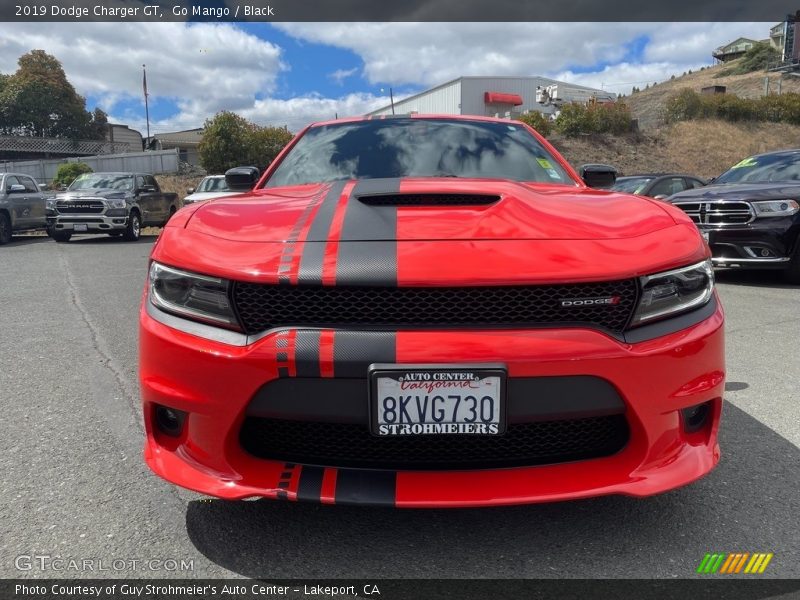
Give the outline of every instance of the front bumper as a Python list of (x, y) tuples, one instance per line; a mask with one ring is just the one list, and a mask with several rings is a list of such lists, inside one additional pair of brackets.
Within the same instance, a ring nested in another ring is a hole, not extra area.
[(800, 234), (800, 225), (793, 216), (782, 218), (766, 218), (758, 219), (746, 225), (715, 228), (701, 228), (708, 236), (708, 242), (712, 252), (712, 260), (715, 265), (723, 267), (785, 268), (791, 259), (791, 254)]
[[(713, 311), (704, 319), (678, 331), (638, 342), (625, 342), (590, 329), (547, 329), (516, 331), (403, 331), (394, 333), (396, 362), (410, 364), (474, 363), (503, 362), (511, 378), (594, 377), (610, 383), (624, 403), (630, 437), (623, 449), (607, 457), (545, 465), (463, 470), (387, 470), (307, 465), (257, 458), (243, 450), (239, 435), (251, 404), (265, 384), (304, 372), (294, 345), (298, 331), (280, 330), (242, 346), (207, 340), (166, 325), (150, 314), (145, 301), (140, 314), (140, 375), (146, 431), (145, 460), (153, 471), (170, 482), (205, 494), (228, 499), (255, 497), (335, 503), (381, 504), (402, 507), (449, 507), (498, 505), (552, 501), (612, 494), (647, 496), (685, 485), (709, 472), (719, 462), (718, 432), (724, 384), (724, 341), (722, 308), (715, 300)], [(338, 331), (314, 331), (319, 343), (316, 354), (320, 379), (358, 375), (371, 361), (367, 349), (361, 358), (341, 365), (334, 360)], [(167, 435), (156, 425), (155, 410), (160, 405), (187, 412), (180, 435)], [(680, 410), (708, 402), (711, 410), (705, 426), (697, 431), (688, 430)]]
[(47, 228), (54, 231), (62, 231), (96, 233), (123, 232), (126, 228), (128, 224), (128, 216), (122, 216), (112, 217), (103, 215), (60, 215), (56, 216), (48, 216), (47, 221)]

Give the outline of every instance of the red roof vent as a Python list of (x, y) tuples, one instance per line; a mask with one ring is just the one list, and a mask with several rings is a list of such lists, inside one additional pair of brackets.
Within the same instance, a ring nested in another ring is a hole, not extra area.
[(517, 94), (513, 94), (497, 92), (485, 92), (484, 99), (486, 104), (504, 104), (518, 106), (523, 104), (523, 100), (521, 96)]

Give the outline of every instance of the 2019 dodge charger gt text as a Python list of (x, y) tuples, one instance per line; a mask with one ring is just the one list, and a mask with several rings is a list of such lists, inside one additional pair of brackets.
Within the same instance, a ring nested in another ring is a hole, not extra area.
[(716, 294), (708, 247), (686, 213), (660, 201), (588, 188), (552, 146), (526, 125), (506, 119), (416, 116), (341, 120), (309, 126), (292, 141), (249, 193), (184, 208), (169, 221), (154, 247), (140, 314), (140, 375), (146, 430), (145, 459), (153, 471), (173, 483), (220, 498), (262, 497), (338, 504), (359, 503), (405, 507), (478, 506), (538, 502), (611, 494), (647, 496), (687, 484), (709, 472), (719, 460), (718, 434), (724, 383), (723, 312)]

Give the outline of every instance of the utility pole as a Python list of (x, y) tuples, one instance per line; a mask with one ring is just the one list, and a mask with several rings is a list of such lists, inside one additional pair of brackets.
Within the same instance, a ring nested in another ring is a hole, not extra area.
[(147, 133), (148, 145), (150, 142), (149, 112), (148, 95), (146, 77), (146, 66), (147, 65), (143, 64), (143, 91), (145, 103), (146, 113)]

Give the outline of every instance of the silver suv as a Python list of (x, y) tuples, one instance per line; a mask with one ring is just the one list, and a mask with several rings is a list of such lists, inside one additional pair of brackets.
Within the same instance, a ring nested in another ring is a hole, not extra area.
[(44, 228), (46, 224), (46, 199), (33, 178), (25, 174), (11, 173), (0, 173), (0, 244), (5, 244), (11, 241), (13, 232), (40, 228)]

